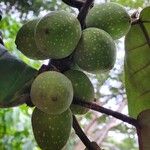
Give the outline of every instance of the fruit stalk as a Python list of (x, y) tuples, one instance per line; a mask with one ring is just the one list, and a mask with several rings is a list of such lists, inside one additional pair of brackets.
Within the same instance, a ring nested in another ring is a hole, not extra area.
[(139, 128), (139, 125), (136, 119), (133, 118), (123, 114), (116, 111), (111, 110), (98, 105), (94, 103), (83, 101), (76, 98), (75, 100), (74, 98), (73, 104), (79, 105), (83, 107), (85, 107), (98, 112), (106, 114), (110, 116), (112, 116), (120, 120), (122, 120), (122, 121), (134, 126), (137, 128)]
[(83, 142), (87, 149), (92, 150), (102, 150), (97, 146), (94, 145), (96, 144), (92, 144), (94, 143), (90, 141), (81, 128), (75, 116), (73, 114), (73, 127), (76, 133), (81, 140)]
[(85, 1), (81, 0), (62, 0), (63, 2), (72, 7), (74, 7), (78, 9), (79, 11), (83, 5)]
[(79, 21), (83, 30), (85, 27), (85, 19), (89, 9), (90, 9), (91, 5), (93, 4), (94, 0), (86, 0), (86, 1), (83, 6), (80, 10), (80, 11), (77, 18), (78, 18)]

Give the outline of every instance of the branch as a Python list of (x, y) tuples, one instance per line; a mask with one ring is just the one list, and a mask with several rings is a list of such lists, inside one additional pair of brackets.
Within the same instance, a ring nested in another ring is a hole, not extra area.
[(0, 30), (0, 45), (1, 43), (4, 47), (4, 44), (2, 36), (2, 32)]
[(135, 19), (135, 20), (131, 22), (131, 25), (139, 24), (140, 20), (139, 22), (139, 19)]
[[(2, 32), (0, 30), (0, 44), (4, 45), (4, 44), (2, 36)], [(2, 18), (2, 11), (0, 9), (0, 22)]]
[(116, 111), (111, 110), (98, 105), (94, 103), (83, 101), (76, 98), (74, 98), (73, 104), (80, 105), (80, 106), (88, 108), (96, 111), (102, 113), (112, 116), (120, 120), (122, 120), (122, 121), (132, 125), (136, 127), (136, 128), (140, 128), (139, 127), (137, 120), (131, 117), (125, 115)]
[(139, 16), (139, 11), (136, 10), (132, 15), (131, 13), (131, 18), (132, 22), (136, 22), (134, 21), (138, 20)]
[(73, 127), (76, 133), (84, 144), (84, 146), (85, 144), (88, 149), (90, 146), (91, 141), (90, 143), (90, 141), (81, 128), (75, 116), (73, 114)]
[(91, 142), (85, 134), (81, 128), (75, 116), (73, 114), (73, 127), (76, 133), (81, 140), (87, 148), (89, 150), (101, 150), (98, 145), (94, 142)]
[(85, 27), (85, 19), (89, 9), (90, 9), (91, 5), (93, 4), (94, 0), (86, 0), (86, 1), (83, 6), (80, 10), (80, 11), (77, 18), (78, 18), (79, 21), (83, 30)]
[(46, 71), (54, 71), (61, 72), (55, 67), (57, 66), (52, 65), (50, 61), (48, 65), (43, 64), (40, 69), (39, 68), (38, 74), (40, 74)]
[(2, 12), (0, 8), (0, 22), (2, 18)]
[(72, 7), (78, 8), (79, 11), (85, 2), (85, 0), (62, 0), (63, 2)]
[(36, 106), (32, 103), (30, 96), (29, 96), (28, 100), (27, 98), (25, 102), (27, 106), (32, 107)]
[(72, 66), (74, 65), (73, 58), (73, 53), (67, 57), (60, 59), (51, 59), (49, 63), (49, 64), (54, 66), (61, 72), (63, 72), (69, 70), (71, 67)]

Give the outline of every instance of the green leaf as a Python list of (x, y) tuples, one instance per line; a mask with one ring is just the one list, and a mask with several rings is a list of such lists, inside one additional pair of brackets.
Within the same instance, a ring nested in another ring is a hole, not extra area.
[(146, 110), (141, 112), (139, 115), (137, 121), (138, 119), (138, 124), (140, 125), (140, 129), (138, 131), (139, 144), (140, 150), (150, 150), (150, 141), (149, 143), (150, 137), (150, 109), (148, 109)]
[(0, 107), (10, 107), (15, 106), (22, 103), (29, 94), (30, 88), (31, 83), (37, 72), (36, 70), (27, 65), (23, 62), (19, 60), (15, 57), (9, 54), (5, 47), (0, 44)]
[(118, 3), (127, 7), (136, 8), (142, 7), (144, 3), (144, 0), (133, 0), (135, 1), (131, 0), (111, 0), (109, 1)]
[(150, 14), (150, 7), (146, 7), (146, 8), (142, 10), (139, 21), (131, 26), (131, 28), (128, 34), (126, 35), (125, 42), (126, 55), (125, 60), (125, 80), (128, 103), (129, 113), (131, 116), (136, 118), (139, 113), (146, 109), (150, 108)]

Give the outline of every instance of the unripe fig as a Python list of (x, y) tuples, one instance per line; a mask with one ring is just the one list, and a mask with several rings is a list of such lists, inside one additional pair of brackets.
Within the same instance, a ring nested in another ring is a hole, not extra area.
[(105, 3), (97, 5), (94, 6), (89, 12), (86, 18), (86, 26), (89, 27), (94, 27), (102, 29), (109, 33), (112, 37), (114, 39), (118, 39), (122, 37), (123, 36), (125, 36), (129, 29), (131, 25), (131, 19), (129, 15), (123, 7), (119, 4), (111, 2), (107, 3)]
[(38, 60), (37, 59), (41, 60), (48, 59), (48, 56), (44, 55), (37, 47), (36, 45), (34, 36), (35, 30), (36, 25), (39, 20), (40, 19), (35, 19), (33, 20), (32, 20), (24, 24), (20, 29), (17, 34), (15, 42), (17, 46), (17, 49), (21, 51), (23, 54), (32, 59)]
[(88, 28), (84, 30), (83, 31), (82, 36), (76, 48), (75, 55), (75, 60), (78, 66), (82, 69), (88, 72), (95, 73), (101, 71), (105, 71), (110, 70), (113, 66), (115, 61), (116, 55), (116, 51), (115, 44), (113, 40), (110, 35), (103, 30), (96, 28)]
[(35, 108), (32, 115), (32, 127), (35, 139), (37, 143), (42, 150), (60, 150), (64, 147), (67, 142), (69, 138), (72, 124), (72, 114), (69, 108), (68, 110), (67, 110), (61, 114), (57, 115), (53, 115), (47, 114), (43, 112), (36, 108)]
[(48, 14), (41, 19), (37, 25), (36, 29), (35, 38), (36, 42), (38, 46), (45, 54), (51, 58), (56, 59), (64, 58), (70, 55), (74, 50), (80, 38), (81, 34), (81, 27), (79, 22), (76, 17), (69, 13), (64, 11), (56, 11)]
[(42, 73), (39, 75), (37, 77), (33, 82), (32, 86), (31, 87), (31, 93), (30, 91), (31, 100), (36, 107), (42, 111), (49, 114), (59, 114), (63, 112), (69, 108), (73, 98), (73, 88), (71, 82), (66, 76), (61, 73), (54, 71), (49, 71)]
[[(83, 72), (76, 70), (69, 70), (63, 73), (71, 80), (73, 87), (74, 92), (74, 96), (75, 98), (79, 98), (81, 100), (90, 102), (94, 100), (94, 88), (91, 82), (87, 76)], [(85, 114), (89, 109), (82, 107), (77, 105), (71, 104), (71, 111), (75, 114)]]

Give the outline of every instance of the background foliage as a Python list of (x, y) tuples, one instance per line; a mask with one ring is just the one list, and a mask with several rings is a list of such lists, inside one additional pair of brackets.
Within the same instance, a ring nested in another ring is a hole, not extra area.
[[(38, 69), (42, 63), (48, 63), (45, 61), (36, 61), (29, 59), (17, 50), (14, 42), (17, 32), (23, 23), (31, 19), (42, 16), (50, 11), (61, 9), (77, 13), (77, 9), (70, 8), (60, 0), (33, 0), (35, 1), (29, 0), (26, 1), (22, 0), (0, 0), (0, 8), (2, 9), (3, 17), (2, 21), (0, 23), (0, 30), (2, 31), (5, 45), (9, 50), (13, 54), (20, 58), (26, 63)], [(77, 116), (81, 124), (87, 134), (92, 140), (96, 141), (100, 146), (106, 150), (128, 150), (126, 149), (134, 150), (138, 149), (137, 140), (136, 134), (134, 128), (115, 119), (92, 111), (91, 111), (84, 116)], [(39, 150), (34, 139), (33, 136), (30, 119), (32, 112), (32, 108), (30, 108), (25, 105), (18, 108), (7, 109), (0, 109), (0, 150)], [(119, 111), (123, 113), (127, 114), (126, 100), (126, 96), (124, 88), (124, 81), (123, 64), (124, 54), (123, 39), (116, 42), (118, 48), (117, 53), (117, 58), (115, 66), (110, 73), (93, 75), (89, 74), (89, 76), (94, 85), (95, 89), (96, 96), (99, 100), (97, 103), (111, 109)], [(125, 6), (130, 13), (134, 12), (136, 8), (139, 10), (148, 4), (150, 0), (110, 0), (119, 3)], [(73, 130), (70, 139), (67, 145), (64, 149), (67, 150), (75, 150), (84, 149), (84, 147), (78, 138), (74, 133)], [(101, 0), (95, 2), (105, 2)]]

